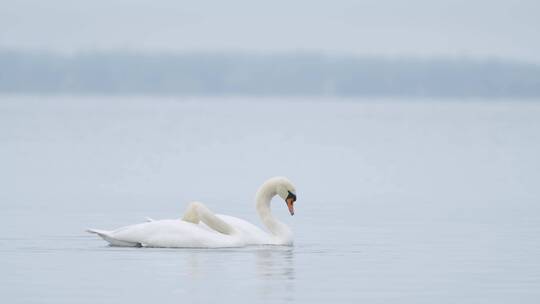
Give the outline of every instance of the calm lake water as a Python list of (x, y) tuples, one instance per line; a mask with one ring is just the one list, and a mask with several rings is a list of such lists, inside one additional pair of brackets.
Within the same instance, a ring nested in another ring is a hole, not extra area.
[[(540, 102), (468, 100), (390, 100), (211, 98), (124, 98), (24, 97), (0, 96), (0, 293), (3, 303), (204, 303), (216, 302), (265, 303), (540, 303)], [(292, 247), (257, 247), (226, 249), (165, 249), (108, 247), (104, 241), (84, 232), (87, 227), (107, 229), (143, 221), (145, 216), (156, 218), (178, 218), (190, 200), (201, 200), (217, 212), (238, 216), (258, 224), (253, 200), (256, 189), (268, 176), (285, 175), (295, 182), (298, 192), (295, 217), (290, 217), (283, 202), (274, 200), (274, 213), (293, 228), (296, 244)]]

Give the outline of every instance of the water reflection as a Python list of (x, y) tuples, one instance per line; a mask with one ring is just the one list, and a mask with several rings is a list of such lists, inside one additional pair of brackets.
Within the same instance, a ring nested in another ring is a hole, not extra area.
[(258, 274), (260, 278), (272, 278), (286, 280), (295, 280), (294, 259), (294, 247), (262, 247), (256, 250), (255, 249), (257, 268)]
[(187, 270), (187, 274), (193, 279), (199, 279), (202, 275), (200, 263), (199, 258), (200, 253), (198, 252), (190, 252), (187, 258), (187, 266), (189, 266), (185, 269)]
[(260, 282), (259, 293), (260, 298), (268, 300), (294, 301), (295, 281), (294, 247), (262, 247), (255, 250), (257, 270), (257, 274)]
[[(176, 288), (182, 292), (197, 294), (203, 299), (212, 300), (216, 294), (235, 294), (242, 292), (244, 298), (251, 298), (270, 303), (295, 301), (295, 283), (296, 275), (295, 270), (294, 247), (263, 246), (255, 247), (208, 250), (203, 249), (177, 250), (171, 261), (174, 265), (179, 253), (184, 262), (176, 272), (178, 284)], [(206, 288), (214, 290), (215, 294), (209, 293), (200, 294), (202, 282)]]

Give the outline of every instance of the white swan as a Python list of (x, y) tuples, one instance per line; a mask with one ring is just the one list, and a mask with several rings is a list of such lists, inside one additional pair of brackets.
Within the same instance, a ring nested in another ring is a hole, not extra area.
[(123, 227), (111, 231), (88, 229), (88, 232), (97, 234), (113, 246), (148, 247), (179, 247), (202, 248), (239, 247), (250, 245), (292, 245), (293, 241), (292, 234), (288, 226), (274, 218), (271, 212), (270, 205), (271, 199), (278, 194), (287, 204), (290, 214), (294, 216), (294, 203), (296, 199), (296, 189), (289, 180), (283, 177), (274, 177), (265, 182), (259, 189), (256, 195), (256, 208), (260, 218), (270, 233), (265, 232), (256, 226), (244, 220), (231, 216), (215, 214), (199, 201), (190, 203), (182, 219), (162, 220), (156, 220), (148, 219), (148, 222)]

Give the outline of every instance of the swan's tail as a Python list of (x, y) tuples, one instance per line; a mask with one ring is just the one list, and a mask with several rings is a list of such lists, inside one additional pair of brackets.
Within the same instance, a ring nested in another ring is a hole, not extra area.
[(95, 229), (87, 229), (86, 231), (90, 233), (96, 234), (106, 241), (112, 246), (133, 247), (140, 247), (143, 245), (139, 244), (141, 243), (124, 241), (116, 239), (112, 236), (110, 231), (101, 230)]
[(104, 230), (92, 229), (87, 229), (86, 232), (101, 235), (99, 236), (106, 235), (110, 232)]

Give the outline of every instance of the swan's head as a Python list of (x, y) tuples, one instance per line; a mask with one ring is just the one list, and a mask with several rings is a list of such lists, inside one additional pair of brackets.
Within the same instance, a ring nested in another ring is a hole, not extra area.
[(276, 193), (286, 202), (288, 208), (291, 215), (291, 216), (294, 215), (294, 204), (296, 200), (296, 190), (293, 184), (287, 179), (283, 177), (278, 177), (273, 179), (275, 182), (276, 189)]

